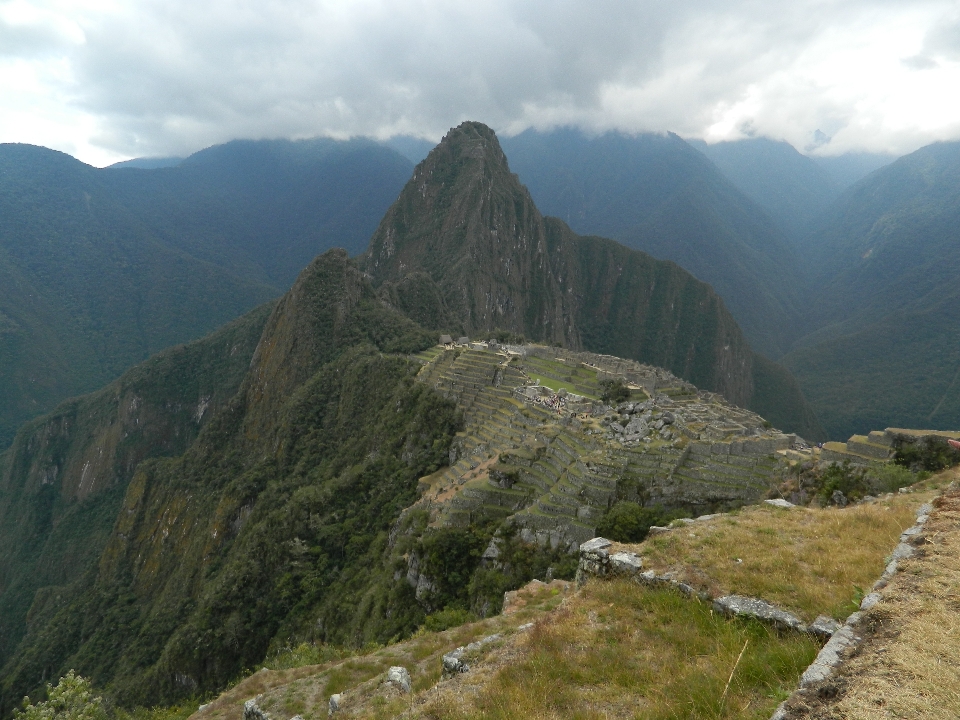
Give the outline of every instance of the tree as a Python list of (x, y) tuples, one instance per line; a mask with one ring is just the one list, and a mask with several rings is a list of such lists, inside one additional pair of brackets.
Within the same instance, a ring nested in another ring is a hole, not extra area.
[(107, 714), (101, 697), (95, 696), (89, 681), (71, 670), (60, 679), (56, 687), (47, 684), (48, 699), (31, 705), (28, 697), (24, 697), (24, 709), (14, 715), (17, 720), (106, 720)]

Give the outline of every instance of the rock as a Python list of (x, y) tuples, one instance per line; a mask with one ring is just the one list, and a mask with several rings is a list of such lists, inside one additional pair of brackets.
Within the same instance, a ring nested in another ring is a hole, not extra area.
[[(494, 634), (471, 643), (466, 646), (462, 646), (442, 656), (442, 676), (446, 678), (459, 673), (464, 673), (469, 671), (469, 666), (463, 659), (465, 654), (477, 651), (486, 645), (500, 639), (501, 634)], [(523, 630), (533, 626), (532, 622), (522, 626), (517, 630)]]
[(201, 704), (198, 708), (198, 712), (201, 712), (205, 710), (209, 705), (210, 704)]
[(849, 501), (841, 490), (835, 490), (831, 497), (831, 502), (836, 505), (840, 507), (846, 507)]
[(610, 429), (617, 434), (623, 434), (625, 429), (622, 425), (616, 422), (612, 422), (610, 425)]
[(781, 498), (775, 499), (770, 499), (763, 501), (767, 504), (780, 508), (784, 508), (786, 509), (796, 507), (793, 503)]
[(469, 669), (469, 665), (462, 661), (462, 657), (466, 651), (466, 647), (459, 647), (451, 652), (443, 655), (441, 659), (442, 671), (442, 676), (446, 678), (459, 673), (466, 673)]
[(633, 575), (642, 571), (642, 560), (637, 554), (630, 552), (619, 552), (614, 554), (610, 558), (610, 567), (613, 572), (626, 575)]
[(676, 421), (676, 417), (673, 413), (668, 411), (669, 412), (664, 412), (661, 418), (665, 424), (672, 424)]
[(334, 713), (338, 712), (341, 708), (341, 693), (331, 695), (329, 699), (328, 710), (328, 716), (332, 716)]
[(819, 615), (813, 623), (808, 626), (807, 631), (821, 639), (828, 640), (841, 627), (840, 623), (833, 618), (825, 615)]
[(802, 621), (792, 614), (759, 599), (735, 595), (717, 598), (713, 603), (714, 610), (724, 614), (751, 617), (772, 623), (779, 627), (800, 631), (806, 630)]
[(244, 703), (243, 720), (269, 720), (270, 716), (259, 707), (259, 704), (262, 700), (262, 695), (255, 696), (255, 698), (248, 700)]
[(601, 537), (596, 537), (580, 545), (580, 553), (586, 553), (597, 554), (603, 551), (603, 556), (606, 557), (605, 549), (610, 547), (613, 543), (611, 541)]
[(820, 652), (815, 660), (801, 676), (800, 687), (804, 688), (816, 683), (822, 682), (830, 677), (841, 660), (844, 650), (860, 640), (850, 625), (845, 625), (836, 631)]
[(860, 607), (861, 611), (867, 611), (876, 605), (883, 598), (880, 592), (871, 592), (864, 597), (861, 602)]
[(411, 680), (410, 675), (407, 669), (401, 666), (393, 666), (387, 671), (386, 682), (395, 687), (404, 693), (409, 693), (411, 689)]

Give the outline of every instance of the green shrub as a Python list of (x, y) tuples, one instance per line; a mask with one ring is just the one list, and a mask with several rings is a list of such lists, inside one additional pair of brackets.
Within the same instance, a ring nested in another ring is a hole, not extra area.
[(869, 488), (866, 478), (866, 472), (864, 468), (852, 466), (849, 461), (845, 461), (841, 464), (834, 464), (825, 469), (820, 477), (821, 483), (819, 494), (825, 501), (829, 501), (836, 491), (840, 491), (847, 499), (856, 500), (861, 498), (868, 493)]
[(435, 632), (439, 632), (451, 628), (460, 626), (478, 619), (476, 615), (462, 608), (456, 607), (449, 607), (427, 616), (424, 622), (423, 628), (428, 631)]
[(894, 441), (894, 462), (915, 472), (922, 470), (936, 472), (960, 464), (960, 450), (950, 446), (945, 438), (934, 436), (927, 436), (915, 441), (911, 438), (899, 437)]
[(604, 380), (600, 382), (601, 392), (601, 401), (607, 404), (616, 404), (628, 400), (630, 396), (630, 390), (622, 380), (617, 379), (611, 380)]
[(602, 518), (596, 528), (597, 535), (619, 542), (639, 542), (645, 539), (651, 526), (658, 525), (665, 525), (680, 515), (679, 513), (666, 511), (661, 507), (645, 507), (635, 502), (621, 501), (614, 504)]
[(16, 720), (106, 720), (107, 714), (101, 697), (95, 696), (89, 681), (70, 670), (67, 675), (61, 678), (55, 687), (47, 684), (48, 699), (31, 705), (28, 697), (24, 699), (23, 711), (15, 713)]
[(917, 474), (900, 465), (890, 463), (870, 468), (867, 472), (866, 479), (872, 493), (879, 494), (890, 492), (895, 492), (900, 488), (909, 486), (917, 482), (921, 479)]

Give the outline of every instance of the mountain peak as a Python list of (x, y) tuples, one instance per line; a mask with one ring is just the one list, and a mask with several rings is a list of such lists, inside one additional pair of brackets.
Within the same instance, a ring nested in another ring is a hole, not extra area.
[(446, 314), (470, 334), (502, 328), (539, 340), (578, 347), (581, 341), (565, 318), (569, 315), (561, 288), (549, 268), (544, 222), (528, 192), (511, 172), (494, 131), (481, 123), (466, 122), (450, 130), (438, 146), (416, 168), (413, 176), (380, 224), (361, 263), (376, 287), (388, 285), (394, 296), (398, 285), (415, 272), (425, 273), (439, 287)]

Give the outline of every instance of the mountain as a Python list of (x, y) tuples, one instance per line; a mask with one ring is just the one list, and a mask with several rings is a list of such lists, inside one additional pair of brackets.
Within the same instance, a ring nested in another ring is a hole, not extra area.
[[(5, 715), (48, 669), (70, 662), (115, 688), (123, 703), (151, 703), (219, 685), (262, 654), (281, 625), (314, 627), (322, 605), (333, 640), (343, 643), (391, 636), (411, 622), (405, 596), (370, 598), (393, 574), (379, 562), (389, 525), (416, 496), (417, 478), (438, 469), (459, 422), (454, 405), (413, 379), (419, 364), (404, 357), (436, 340), (379, 301), (343, 250), (332, 251), (317, 259), (276, 307), (263, 307), (206, 339), (162, 353), (98, 393), (67, 403), (51, 415), (28, 424), (3, 459), (0, 506), (4, 547), (15, 548), (0, 559), (3, 668), (0, 689)], [(380, 623), (364, 622), (374, 612)]]
[(337, 141), (327, 137), (308, 140), (239, 140), (201, 150), (173, 167), (147, 171), (123, 167), (110, 169), (102, 174), (120, 202), (130, 209), (159, 239), (192, 255), (225, 268), (234, 273), (282, 290), (289, 287), (302, 268), (321, 252), (332, 247), (343, 247), (353, 254), (362, 253), (377, 223), (407, 181), (413, 165), (398, 153), (370, 140)]
[(171, 156), (169, 157), (154, 157), (134, 158), (129, 160), (117, 162), (109, 166), (111, 168), (128, 168), (151, 169), (157, 169), (169, 167), (174, 167), (180, 164), (184, 158), (180, 157)]
[[(311, 261), (286, 294), (205, 338), (155, 356), (96, 393), (65, 402), (52, 413), (25, 424), (0, 460), (0, 546), (12, 549), (0, 555), (0, 712), (4, 715), (47, 680), (76, 667), (124, 707), (155, 705), (211, 692), (286, 644), (312, 640), (350, 648), (410, 635), (433, 613), (496, 613), (505, 592), (548, 570), (569, 577), (577, 565), (574, 550), (614, 508), (651, 504), (642, 514), (648, 521), (753, 502), (779, 483), (777, 452), (796, 442), (760, 417), (659, 368), (605, 355), (581, 354), (580, 346), (661, 357), (733, 394), (767, 396), (781, 414), (805, 409), (788, 373), (753, 354), (715, 292), (670, 262), (655, 260), (607, 239), (578, 237), (560, 221), (543, 218), (508, 167), (492, 130), (468, 122), (452, 131), (418, 168), (374, 235), (369, 252), (357, 260), (336, 248)], [(436, 346), (437, 334), (410, 316), (471, 330), (496, 329), (569, 344), (569, 349), (525, 346), (521, 354)], [(632, 401), (614, 409), (598, 399), (606, 382), (619, 380)], [(542, 403), (568, 387), (571, 407), (559, 411)], [(503, 555), (495, 568), (480, 562), (491, 544)]]
[(956, 280), (960, 272), (960, 143), (937, 143), (921, 149), (877, 171), (847, 190), (828, 212), (819, 228), (807, 237), (817, 303), (810, 308), (815, 331), (783, 360), (794, 372), (834, 436), (865, 428), (889, 425), (948, 428), (960, 425), (960, 335), (956, 329), (960, 298)]
[(890, 164), (897, 159), (896, 155), (884, 153), (851, 152), (840, 155), (832, 156), (813, 156), (812, 160), (827, 173), (837, 187), (843, 190), (853, 185), (875, 171)]
[(802, 307), (797, 257), (785, 235), (761, 208), (742, 193), (702, 154), (674, 134), (628, 136), (612, 132), (592, 138), (571, 129), (546, 133), (527, 131), (503, 142), (511, 164), (543, 212), (564, 219), (576, 232), (611, 237), (630, 247), (676, 263), (718, 291), (754, 348), (776, 359), (793, 343)]
[(840, 193), (841, 189), (830, 174), (813, 159), (801, 154), (789, 143), (765, 138), (752, 138), (741, 140), (708, 144), (702, 141), (688, 141), (710, 159), (737, 188), (762, 207), (794, 243), (798, 253), (802, 254), (803, 248), (795, 244)]
[(187, 338), (200, 336), (274, 295), (276, 290), (230, 273), (161, 242), (117, 199), (110, 184), (101, 180), (108, 171), (96, 170), (60, 153), (26, 145), (4, 145), (0, 149), (0, 299), (0, 447), (5, 447), (21, 422), (47, 410), (66, 397), (97, 388), (151, 354)]
[(199, 337), (283, 291), (307, 262), (328, 247), (343, 246), (359, 252), (409, 175), (412, 166), (400, 155), (371, 141), (239, 141), (201, 151), (172, 167), (145, 169), (130, 165), (97, 170), (61, 153), (28, 145), (0, 145), (0, 448), (7, 446), (19, 424), (51, 409), (62, 399), (98, 388), (133, 365), (165, 347)]
[(578, 237), (563, 221), (541, 216), (530, 194), (511, 170), (493, 131), (478, 123), (467, 123), (452, 131), (415, 171), (413, 177), (381, 223), (361, 264), (374, 282), (401, 310), (421, 301), (431, 283), (437, 287), (429, 315), (417, 319), (434, 328), (453, 327), (476, 336), (504, 329), (539, 341), (631, 358), (666, 368), (701, 387), (723, 393), (732, 402), (755, 409), (780, 426), (815, 437), (821, 432), (788, 373), (755, 355), (718, 294), (671, 262), (661, 261), (600, 237)]

